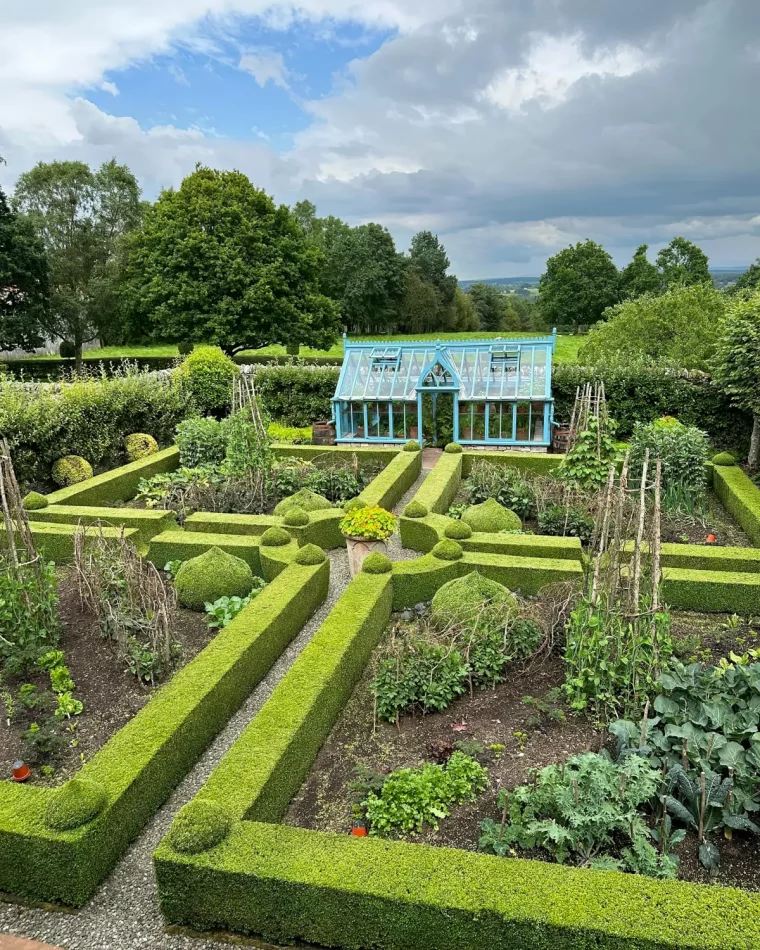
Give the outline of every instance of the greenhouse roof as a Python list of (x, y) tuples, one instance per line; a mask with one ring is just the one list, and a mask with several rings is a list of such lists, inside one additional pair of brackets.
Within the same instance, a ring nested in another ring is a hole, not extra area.
[(550, 398), (551, 360), (557, 336), (553, 335), (539, 338), (434, 341), (372, 342), (354, 342), (344, 338), (344, 358), (335, 397), (339, 401), (394, 400), (406, 401), (415, 400), (419, 391), (458, 391), (460, 400), (512, 401)]

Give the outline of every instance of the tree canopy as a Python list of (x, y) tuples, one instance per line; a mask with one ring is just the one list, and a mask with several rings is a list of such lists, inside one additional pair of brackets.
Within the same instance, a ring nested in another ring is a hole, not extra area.
[(13, 205), (27, 215), (45, 245), (50, 266), (51, 286), (51, 302), (45, 328), (50, 335), (57, 335), (73, 343), (79, 360), (83, 343), (93, 339), (105, 328), (111, 315), (103, 301), (110, 299), (112, 278), (111, 268), (122, 236), (138, 226), (141, 216), (140, 189), (134, 176), (128, 168), (111, 159), (94, 172), (86, 163), (75, 161), (41, 162), (18, 178)]
[(620, 282), (617, 268), (608, 252), (601, 245), (589, 240), (564, 249), (548, 259), (546, 269), (539, 282), (539, 306), (543, 316), (549, 325), (575, 326), (592, 325), (602, 318), (607, 307), (614, 305), (620, 299)]
[(751, 293), (760, 288), (760, 258), (758, 258), (750, 266), (736, 281), (729, 289), (730, 294), (742, 294)]
[(178, 188), (164, 191), (146, 213), (143, 226), (128, 237), (125, 282), (131, 324), (134, 334), (146, 329), (152, 339), (173, 342), (218, 344), (229, 352), (271, 345), (329, 347), (337, 337), (340, 315), (334, 303), (319, 290), (318, 281), (325, 257), (316, 245), (308, 241), (302, 226), (285, 205), (277, 207), (267, 193), (254, 187), (246, 176), (238, 171), (219, 171), (199, 166)]
[(647, 293), (656, 294), (662, 290), (662, 278), (656, 265), (649, 261), (647, 256), (648, 244), (642, 244), (636, 250), (631, 261), (620, 273), (620, 289), (622, 298), (634, 298)]
[(714, 352), (718, 334), (718, 325), (725, 308), (725, 296), (708, 284), (675, 286), (661, 295), (648, 294), (621, 302), (608, 310), (606, 321), (591, 329), (586, 341), (579, 351), (579, 361), (592, 365), (610, 361), (624, 361), (641, 360), (654, 363), (668, 363), (686, 369), (707, 369)]
[(678, 284), (692, 284), (711, 281), (708, 264), (708, 257), (697, 245), (685, 238), (680, 236), (674, 238), (666, 247), (660, 250), (657, 256), (657, 265), (664, 285), (668, 287)]

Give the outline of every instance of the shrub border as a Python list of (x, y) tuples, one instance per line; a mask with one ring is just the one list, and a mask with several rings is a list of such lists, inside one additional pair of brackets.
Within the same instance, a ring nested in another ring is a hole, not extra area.
[(713, 486), (718, 498), (739, 524), (755, 545), (760, 546), (760, 490), (739, 466), (713, 466)]
[[(523, 859), (506, 859), (445, 848), (318, 832), (267, 823), (280, 820), (343, 706), (328, 699), (335, 688), (347, 699), (362, 673), (361, 655), (368, 657), (379, 635), (377, 618), (389, 619), (389, 575), (357, 576), (319, 631), (195, 799), (227, 808), (235, 818), (225, 840), (193, 856), (175, 851), (165, 837), (154, 854), (161, 908), (169, 924), (254, 933), (274, 942), (304, 940), (321, 945), (390, 950), (451, 950), (462, 947), (501, 950), (671, 950), (750, 950), (760, 942), (760, 896), (730, 888), (658, 881), (617, 872), (591, 872)], [(424, 559), (440, 584), (444, 579), (429, 555)], [(395, 563), (391, 577), (394, 589), (403, 563)]]
[(76, 906), (83, 904), (94, 892), (141, 829), (259, 681), (327, 595), (330, 562), (308, 567), (288, 562), (297, 549), (295, 544), (270, 551), (270, 559), (280, 558), (270, 575), (271, 584), (162, 689), (82, 767), (77, 777), (94, 781), (106, 791), (107, 807), (87, 825), (72, 831), (55, 832), (44, 824), (45, 809), (54, 793), (49, 789), (0, 781), (0, 890), (17, 896)]

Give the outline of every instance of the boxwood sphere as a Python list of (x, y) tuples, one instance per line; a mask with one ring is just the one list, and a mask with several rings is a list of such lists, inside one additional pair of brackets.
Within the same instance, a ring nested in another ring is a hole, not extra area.
[(326, 557), (325, 553), (322, 548), (315, 544), (307, 544), (299, 549), (293, 560), (299, 565), (312, 566), (319, 565), (325, 561)]
[(48, 828), (59, 831), (73, 830), (82, 826), (93, 820), (107, 805), (107, 793), (99, 783), (85, 779), (73, 778), (55, 791), (48, 801), (45, 809), (44, 822)]
[(410, 440), (405, 443), (403, 447), (403, 451), (408, 452), (417, 452), (421, 450), (420, 443), (416, 440)]
[(504, 530), (519, 530), (523, 527), (520, 518), (512, 511), (501, 505), (494, 498), (489, 498), (483, 503), (467, 508), (462, 515), (462, 521), (468, 524), (474, 532), (485, 532), (494, 533)]
[(188, 803), (179, 811), (172, 824), (167, 836), (170, 846), (176, 851), (187, 854), (196, 854), (209, 850), (223, 841), (228, 835), (234, 819), (233, 815), (227, 808), (214, 802), (197, 799)]
[(473, 533), (472, 529), (469, 524), (460, 520), (455, 520), (447, 526), (444, 532), (446, 537), (455, 540), (462, 540), (470, 538)]
[(61, 487), (67, 487), (85, 481), (93, 476), (93, 471), (89, 462), (80, 456), (70, 455), (59, 459), (52, 465), (52, 480)]
[(451, 561), (460, 560), (464, 553), (462, 547), (456, 541), (447, 538), (438, 542), (432, 549), (432, 555), (440, 560)]
[(30, 511), (43, 509), (47, 507), (49, 503), (47, 497), (35, 491), (31, 491), (23, 498), (23, 505), (24, 509)]
[(145, 433), (134, 433), (127, 436), (124, 441), (125, 452), (129, 461), (137, 461), (157, 453), (159, 448), (158, 444), (153, 436)]
[(233, 596), (244, 597), (251, 593), (254, 585), (254, 579), (250, 566), (243, 560), (215, 546), (207, 551), (182, 563), (177, 572), (174, 583), (179, 603), (183, 606), (201, 611), (205, 604), (214, 602), (223, 596)]
[(724, 467), (732, 466), (736, 465), (736, 458), (731, 454), (727, 452), (722, 452), (715, 455), (712, 460), (713, 464), (717, 466)]
[(272, 526), (265, 531), (261, 537), (260, 544), (266, 547), (277, 547), (289, 544), (291, 540), (291, 536), (284, 528), (277, 526)]
[(405, 517), (414, 518), (424, 518), (428, 513), (428, 509), (419, 502), (412, 500), (405, 508), (403, 513)]
[(293, 507), (288, 510), (284, 516), (283, 521), (284, 524), (291, 527), (301, 527), (307, 525), (309, 522), (309, 515), (303, 508), (297, 507)]
[(446, 445), (444, 451), (450, 454), (460, 454), (463, 450), (462, 446), (459, 443), (453, 442)]
[(367, 557), (363, 562), (361, 570), (365, 573), (376, 575), (388, 573), (392, 570), (392, 562), (387, 556), (379, 552), (374, 552)]

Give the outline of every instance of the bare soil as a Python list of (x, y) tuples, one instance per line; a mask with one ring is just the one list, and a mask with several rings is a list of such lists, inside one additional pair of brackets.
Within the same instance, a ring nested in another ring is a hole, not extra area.
[[(88, 611), (83, 610), (70, 571), (59, 570), (61, 638), (57, 648), (64, 651), (66, 664), (76, 687), (73, 696), (84, 704), (83, 712), (66, 723), (72, 730), (66, 733), (68, 742), (60, 756), (50, 764), (54, 770), (52, 775), (43, 773), (40, 767), (43, 763), (33, 766), (30, 781), (39, 784), (57, 784), (70, 777), (149, 701), (156, 688), (144, 685), (116, 658), (112, 643), (101, 636), (96, 620)], [(13, 761), (29, 759), (29, 751), (21, 735), (32, 722), (45, 720), (50, 714), (48, 710), (29, 711), (17, 704), (13, 719), (9, 725), (5, 708), (0, 721), (0, 777), (9, 777)], [(210, 629), (205, 614), (178, 608), (172, 630), (173, 640), (182, 647), (174, 671), (192, 659), (216, 634)], [(32, 683), (42, 692), (49, 689), (48, 673), (36, 673), (12, 680), (4, 679), (3, 686), (14, 697), (23, 683)]]

